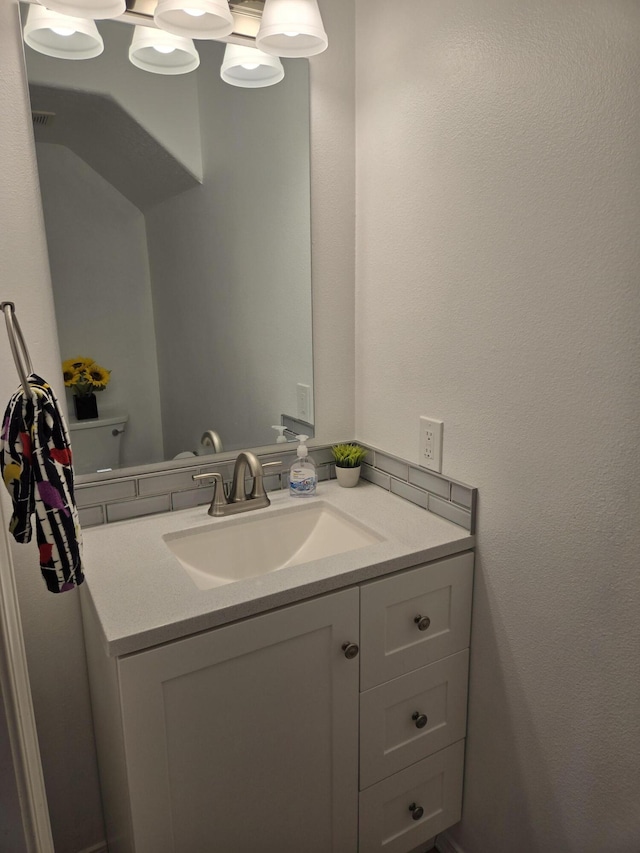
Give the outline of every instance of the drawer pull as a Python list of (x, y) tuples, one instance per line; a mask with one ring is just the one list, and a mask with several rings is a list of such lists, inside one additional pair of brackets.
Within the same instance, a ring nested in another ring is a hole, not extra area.
[(413, 820), (418, 820), (422, 818), (424, 814), (424, 810), (422, 806), (418, 806), (415, 802), (409, 805), (409, 811), (411, 812)]
[(416, 722), (415, 723), (416, 728), (420, 729), (424, 728), (427, 724), (428, 720), (427, 716), (416, 711), (412, 716), (412, 720)]
[(359, 652), (359, 648), (357, 644), (353, 643), (345, 643), (342, 645), (342, 649), (346, 658), (350, 660), (355, 658)]
[(420, 631), (426, 631), (430, 626), (430, 617), (423, 616), (419, 615), (415, 617), (414, 621)]

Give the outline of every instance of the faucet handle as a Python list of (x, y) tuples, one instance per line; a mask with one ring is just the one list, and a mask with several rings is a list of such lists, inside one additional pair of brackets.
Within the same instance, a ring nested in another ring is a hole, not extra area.
[(258, 497), (258, 498), (267, 497), (264, 487), (263, 479), (264, 469), (269, 467), (282, 466), (282, 460), (277, 460), (277, 461), (262, 463), (260, 465), (260, 475), (254, 478), (254, 485), (251, 494), (252, 499)]
[(219, 478), (222, 479), (222, 475), (218, 472), (212, 472), (208, 473), (204, 473), (196, 474), (192, 475), (192, 480), (197, 481), (209, 479), (215, 479)]
[(223, 509), (227, 504), (227, 498), (225, 494), (223, 476), (218, 472), (211, 472), (192, 475), (194, 481), (209, 479), (214, 479), (214, 490), (211, 504), (207, 513), (212, 516), (218, 516), (223, 514)]

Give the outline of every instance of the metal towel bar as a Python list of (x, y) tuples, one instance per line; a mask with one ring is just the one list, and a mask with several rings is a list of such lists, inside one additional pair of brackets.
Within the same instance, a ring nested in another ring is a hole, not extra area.
[(2, 302), (0, 305), (0, 310), (4, 313), (10, 347), (21, 383), (27, 395), (32, 396), (32, 391), (28, 382), (28, 378), (33, 372), (32, 364), (18, 320), (15, 314), (15, 306), (13, 302)]

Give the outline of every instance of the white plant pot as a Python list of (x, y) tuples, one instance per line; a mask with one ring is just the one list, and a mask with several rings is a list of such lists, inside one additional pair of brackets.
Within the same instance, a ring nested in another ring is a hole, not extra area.
[(342, 468), (336, 466), (335, 470), (337, 479), (340, 486), (349, 488), (357, 485), (360, 476), (361, 468), (360, 466), (353, 468)]

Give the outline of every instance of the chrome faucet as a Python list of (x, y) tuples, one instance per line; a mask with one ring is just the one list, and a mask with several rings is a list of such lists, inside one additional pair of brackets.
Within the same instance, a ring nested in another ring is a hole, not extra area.
[[(216, 472), (192, 475), (194, 481), (209, 479), (214, 479), (214, 489), (212, 501), (208, 511), (209, 516), (220, 517), (270, 506), (270, 501), (264, 488), (263, 478), (264, 474), (263, 467), (282, 465), (280, 461), (262, 464), (256, 455), (249, 451), (243, 451), (238, 456), (235, 462), (232, 485), (227, 495), (223, 478), (221, 474)], [(246, 493), (245, 480), (248, 469), (253, 480), (253, 486), (250, 493)]]

